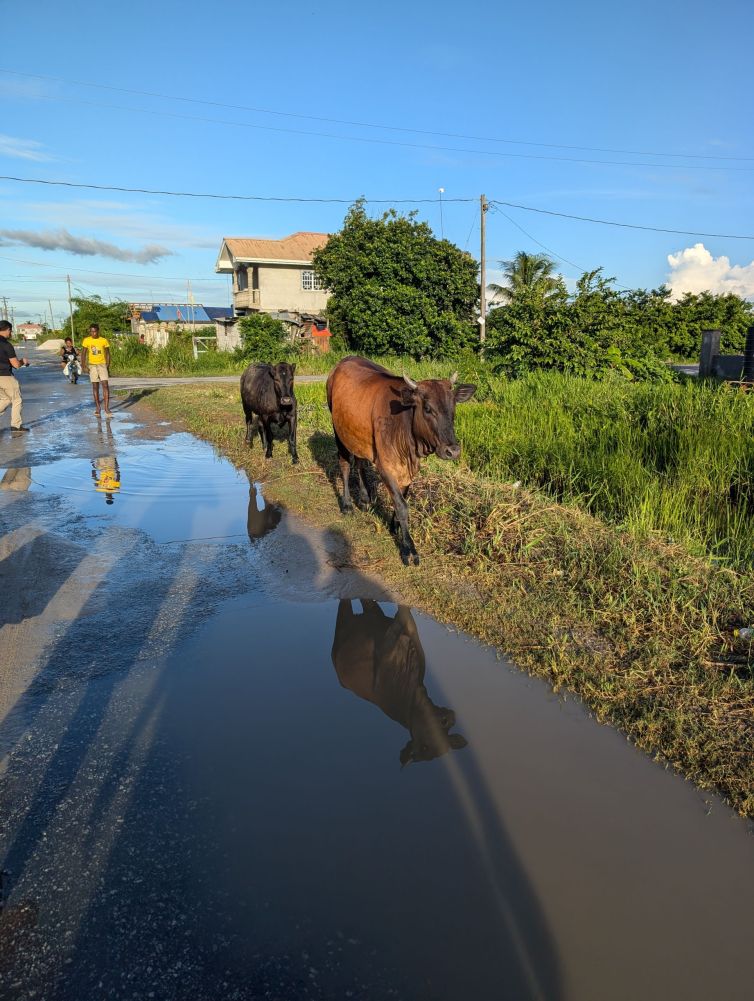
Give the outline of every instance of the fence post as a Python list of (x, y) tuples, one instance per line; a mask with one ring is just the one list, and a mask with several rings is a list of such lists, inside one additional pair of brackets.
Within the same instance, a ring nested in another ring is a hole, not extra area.
[(720, 340), (721, 334), (720, 330), (714, 329), (702, 330), (701, 353), (700, 352), (699, 378), (710, 377), (713, 373), (713, 368), (715, 360), (720, 352)]
[(754, 382), (754, 325), (748, 328), (745, 345), (744, 356), (743, 373), (742, 378), (744, 382)]

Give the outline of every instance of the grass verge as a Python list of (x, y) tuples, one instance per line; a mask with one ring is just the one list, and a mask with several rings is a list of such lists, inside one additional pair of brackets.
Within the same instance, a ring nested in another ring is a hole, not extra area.
[(300, 466), (291, 467), (284, 444), (277, 444), (273, 460), (265, 462), (257, 445), (251, 452), (243, 442), (244, 428), (235, 387), (172, 387), (143, 395), (149, 405), (215, 445), (234, 463), (265, 483), (265, 494), (322, 528), (336, 527), (348, 540), (355, 566), (380, 575), (408, 603), (497, 647), (523, 668), (579, 695), (600, 719), (620, 727), (639, 747), (668, 761), (702, 788), (719, 790), (742, 815), (754, 816), (754, 686), (751, 645), (732, 636), (734, 627), (749, 620), (754, 599), (754, 574), (715, 564), (681, 546), (616, 528), (569, 504), (457, 467), (428, 460), (412, 492), (412, 531), (423, 561), (420, 568), (403, 568), (386, 524), (387, 502), (382, 494), (375, 509), (345, 518), (340, 514), (333, 487), (337, 459), (322, 385), (298, 386)]

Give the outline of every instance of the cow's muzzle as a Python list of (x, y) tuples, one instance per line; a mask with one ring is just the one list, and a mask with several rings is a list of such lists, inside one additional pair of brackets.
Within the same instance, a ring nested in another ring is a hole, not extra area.
[(291, 397), (285, 396), (280, 398), (280, 404), (283, 406), (291, 406), (293, 402)]
[(449, 460), (455, 460), (459, 458), (461, 453), (461, 446), (458, 444), (453, 444), (451, 445), (442, 445), (437, 449), (436, 454), (440, 459)]

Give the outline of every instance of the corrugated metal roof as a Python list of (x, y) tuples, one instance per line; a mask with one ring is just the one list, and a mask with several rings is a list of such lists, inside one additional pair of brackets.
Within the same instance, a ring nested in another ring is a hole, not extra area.
[(251, 238), (225, 238), (224, 242), (235, 258), (245, 260), (267, 260), (294, 261), (304, 263), (310, 262), (313, 252), (323, 246), (329, 238), (328, 234), (313, 232), (297, 232), (279, 240)]
[(205, 307), (200, 304), (169, 303), (165, 304), (154, 303), (151, 309), (142, 309), (138, 312), (142, 321), (149, 322), (157, 322), (190, 324), (192, 322), (199, 324), (212, 323), (215, 319), (232, 317), (234, 311), (229, 307)]

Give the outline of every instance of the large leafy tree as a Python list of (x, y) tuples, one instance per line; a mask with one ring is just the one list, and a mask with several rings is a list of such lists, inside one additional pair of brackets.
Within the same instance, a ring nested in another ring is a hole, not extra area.
[(476, 261), (449, 241), (435, 238), (428, 224), (417, 221), (415, 212), (403, 216), (392, 209), (378, 218), (370, 218), (361, 199), (348, 212), (341, 231), (330, 237), (326, 245), (314, 254), (313, 267), (331, 293), (328, 314), (333, 333), (341, 335), (350, 348), (369, 354), (403, 353), (415, 356), (447, 357), (476, 345), (478, 335), (475, 315), (479, 293)]

